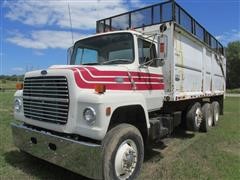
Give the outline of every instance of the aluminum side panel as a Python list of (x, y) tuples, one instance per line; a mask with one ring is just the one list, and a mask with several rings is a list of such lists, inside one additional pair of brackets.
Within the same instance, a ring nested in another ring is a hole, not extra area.
[(226, 63), (225, 57), (221, 56), (221, 57), (207, 47), (192, 36), (179, 28), (177, 28), (174, 32), (174, 72), (173, 74), (174, 78), (172, 82), (174, 85), (173, 96), (171, 96), (171, 100), (179, 100), (195, 98), (207, 96), (223, 95), (225, 90), (225, 81), (224, 74), (226, 67), (225, 61)]

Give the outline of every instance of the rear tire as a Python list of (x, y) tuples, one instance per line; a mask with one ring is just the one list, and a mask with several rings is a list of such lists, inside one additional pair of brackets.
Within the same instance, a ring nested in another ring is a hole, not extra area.
[(103, 166), (103, 172), (105, 180), (115, 180), (136, 179), (140, 172), (141, 167), (143, 162), (144, 154), (144, 147), (143, 140), (141, 134), (137, 128), (129, 124), (120, 124), (109, 131), (103, 141), (104, 152), (103, 157), (104, 157)]
[(199, 131), (200, 126), (202, 121), (202, 113), (201, 104), (197, 102), (193, 104), (188, 110), (186, 116), (186, 121), (187, 129), (191, 131), (195, 131), (193, 132)]
[(220, 106), (218, 102), (217, 101), (213, 101), (215, 102), (212, 102), (213, 118), (213, 125), (216, 126), (219, 120), (220, 110)]
[(202, 106), (203, 120), (200, 127), (200, 131), (204, 132), (208, 132), (211, 127), (212, 127), (213, 123), (213, 111), (211, 105), (212, 104), (206, 103)]

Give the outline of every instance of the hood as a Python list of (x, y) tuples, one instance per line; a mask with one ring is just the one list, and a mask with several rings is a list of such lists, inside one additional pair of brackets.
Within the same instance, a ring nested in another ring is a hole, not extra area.
[(54, 66), (50, 66), (49, 69), (75, 69), (73, 68), (82, 69), (88, 69), (92, 71), (98, 70), (107, 71), (128, 71), (128, 70), (127, 66), (121, 65), (96, 65), (92, 66), (86, 65), (52, 65)]
[[(49, 71), (65, 71), (72, 72), (77, 86), (82, 89), (94, 89), (97, 83), (98, 84), (104, 84), (108, 90), (131, 90), (132, 88), (131, 81), (130, 83), (129, 75), (132, 74), (126, 66), (121, 65), (115, 66), (117, 65), (111, 66), (113, 65), (97, 65), (93, 66), (81, 65), (57, 65), (49, 67)], [(138, 72), (134, 72), (135, 74)]]

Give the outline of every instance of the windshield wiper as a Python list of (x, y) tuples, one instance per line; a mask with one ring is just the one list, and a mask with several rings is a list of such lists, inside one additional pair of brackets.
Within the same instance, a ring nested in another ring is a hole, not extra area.
[(114, 59), (112, 60), (106, 61), (102, 63), (102, 65), (111, 63), (120, 62), (125, 62), (130, 63), (133, 61), (129, 59)]

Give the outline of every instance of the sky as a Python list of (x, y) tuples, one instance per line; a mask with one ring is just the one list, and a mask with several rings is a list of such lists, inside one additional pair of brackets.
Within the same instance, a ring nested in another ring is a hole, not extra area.
[[(105, 18), (125, 12), (161, 2), (164, 0), (74, 0), (0, 0), (0, 20), (0, 75), (5, 74), (5, 75), (22, 74), (30, 70), (45, 69), (52, 65), (67, 63), (67, 48), (72, 45), (71, 29), (70, 26), (68, 4), (69, 4), (71, 15), (74, 41), (84, 37), (95, 33), (96, 21), (100, 19)], [(225, 46), (231, 41), (240, 40), (240, 0), (175, 0), (186, 10), (202, 25), (212, 34)]]

